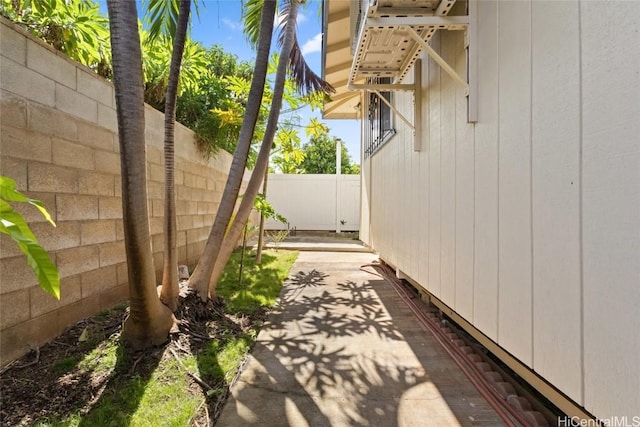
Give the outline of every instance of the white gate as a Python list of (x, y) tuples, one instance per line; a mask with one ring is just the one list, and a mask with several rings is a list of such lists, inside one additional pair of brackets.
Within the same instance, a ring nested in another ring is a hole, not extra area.
[(266, 228), (273, 230), (291, 228), (301, 230), (358, 231), (360, 214), (360, 175), (304, 174), (270, 174), (268, 180), (267, 200), (273, 205), (276, 211), (288, 220), (288, 225), (270, 219), (266, 223)]

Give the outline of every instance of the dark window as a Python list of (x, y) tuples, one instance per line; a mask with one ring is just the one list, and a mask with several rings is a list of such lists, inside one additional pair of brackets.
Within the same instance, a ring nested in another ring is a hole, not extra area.
[[(393, 128), (392, 113), (390, 108), (376, 93), (370, 92), (368, 95), (368, 110), (367, 114), (368, 126), (365, 131), (364, 146), (364, 152), (365, 158), (370, 156), (389, 140), (396, 133)], [(391, 83), (390, 78), (373, 79), (368, 83), (373, 84), (387, 84)], [(391, 92), (387, 91), (378, 91), (390, 104), (392, 100)]]

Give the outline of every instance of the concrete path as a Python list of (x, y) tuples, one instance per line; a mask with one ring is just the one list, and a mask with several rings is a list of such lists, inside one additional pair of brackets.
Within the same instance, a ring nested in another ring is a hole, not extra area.
[(343, 252), (370, 252), (370, 249), (364, 246), (359, 240), (355, 240), (350, 238), (319, 236), (302, 235), (300, 236), (288, 236), (283, 242), (276, 244), (270, 240), (266, 242), (265, 247), (291, 250), (304, 251)]
[(465, 425), (499, 426), (503, 423), (473, 386), (428, 333), (421, 327), (390, 286), (378, 276), (361, 271), (359, 267), (374, 260), (376, 255), (368, 253), (324, 252), (301, 252), (282, 291), (278, 307), (271, 313), (260, 334), (217, 424), (224, 427), (253, 426), (450, 426)]

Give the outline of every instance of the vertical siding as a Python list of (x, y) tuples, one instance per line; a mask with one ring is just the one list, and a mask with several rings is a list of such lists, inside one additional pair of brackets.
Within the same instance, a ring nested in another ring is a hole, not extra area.
[[(638, 415), (640, 382), (640, 315), (640, 161), (640, 42), (640, 2), (569, 1), (484, 1), (478, 3), (478, 123), (468, 125), (465, 95), (441, 68), (423, 53), (422, 152), (413, 152), (412, 131), (396, 118), (397, 135), (369, 160), (370, 241), (383, 258), (402, 270), (526, 365), (599, 418)], [(437, 32), (429, 44), (463, 75), (466, 69), (462, 32)], [(394, 103), (406, 117), (413, 118), (412, 96), (397, 93)]]
[(582, 67), (582, 140), (583, 280), (585, 405), (601, 417), (638, 415), (640, 411), (640, 318), (638, 314), (640, 303), (640, 45), (640, 2), (618, 2), (611, 4), (582, 1), (580, 14)]
[[(410, 247), (411, 243), (407, 232), (411, 219), (410, 217), (411, 213), (407, 206), (409, 202), (408, 197), (409, 189), (407, 185), (411, 172), (407, 163), (405, 154), (406, 150), (406, 132), (403, 132), (395, 137), (399, 140), (395, 143), (391, 144), (391, 148), (395, 150), (397, 170), (404, 172), (395, 174), (396, 179), (395, 186), (396, 200), (394, 204), (395, 215), (397, 223), (391, 233), (391, 237), (393, 241), (392, 247), (397, 256), (394, 262), (400, 268), (406, 270), (409, 263)], [(407, 99), (404, 93), (400, 92), (394, 94), (396, 105), (400, 106), (400, 112), (406, 110)], [(396, 117), (394, 127), (405, 126), (400, 118)]]
[(531, 64), (530, 2), (499, 2), (499, 100), (499, 136), (500, 140), (499, 159), (499, 286), (498, 307), (499, 325), (498, 342), (526, 364), (530, 365), (532, 358), (531, 208), (530, 187), (531, 183), (530, 164), (531, 141), (530, 134), (531, 101), (530, 86)]
[[(428, 80), (430, 89), (428, 98), (430, 114), (429, 173), (429, 269), (429, 281), (426, 288), (437, 297), (441, 296), (441, 221), (441, 166), (440, 162), (441, 154), (441, 112), (440, 103), (441, 99), (440, 86), (440, 80), (441, 68), (429, 58), (427, 69), (429, 73)], [(440, 36), (437, 32), (432, 39), (431, 46), (436, 50), (440, 51)]]
[[(455, 180), (456, 184), (455, 201), (456, 210), (455, 216), (455, 310), (472, 323), (474, 319), (474, 238), (474, 162), (474, 142), (473, 125), (467, 122), (467, 100), (464, 93), (464, 89), (460, 85), (456, 85), (455, 107), (456, 113), (455, 129), (456, 133), (455, 146)], [(453, 48), (455, 56), (455, 67), (459, 75), (465, 76), (467, 64), (463, 31), (453, 32), (455, 42)]]
[[(533, 368), (554, 384), (561, 384), (565, 393), (582, 404), (581, 359), (580, 249), (580, 106), (578, 1), (558, 2), (532, 2), (532, 9), (532, 196), (533, 264), (533, 343), (534, 347)], [(550, 351), (561, 342), (563, 351)]]
[(499, 146), (498, 129), (499, 117), (498, 98), (499, 94), (498, 87), (498, 6), (496, 2), (484, 2), (478, 9), (478, 27), (482, 29), (478, 34), (478, 48), (483, 54), (479, 55), (478, 74), (478, 121), (475, 126), (475, 183), (474, 278), (474, 324), (493, 340), (497, 342), (498, 330), (498, 178), (499, 171), (498, 158)]
[[(455, 106), (456, 83), (447, 73), (441, 72), (441, 96), (440, 107), (442, 112), (441, 133), (441, 206), (441, 298), (455, 306), (455, 244), (456, 230), (455, 226), (456, 214), (455, 196), (456, 190), (456, 111)], [(449, 64), (455, 64), (455, 40), (456, 34), (452, 32), (440, 32), (441, 42), (441, 55)]]
[(421, 93), (422, 107), (422, 127), (421, 150), (417, 155), (419, 156), (419, 193), (417, 202), (419, 206), (419, 236), (420, 241), (419, 252), (419, 268), (418, 279), (419, 283), (425, 284), (429, 284), (429, 244), (430, 238), (429, 231), (430, 217), (429, 198), (430, 154), (430, 125), (429, 90), (429, 62), (422, 57), (422, 69), (423, 71)]
[[(410, 222), (406, 225), (407, 233), (411, 242), (409, 254), (411, 261), (408, 271), (412, 277), (419, 277), (420, 243), (420, 230), (423, 226), (420, 217), (420, 211), (421, 197), (420, 192), (422, 185), (420, 181), (420, 158), (417, 152), (414, 151), (414, 135), (411, 130), (407, 135), (405, 143), (405, 158), (409, 165), (411, 173), (406, 184), (410, 192), (409, 197), (409, 203), (407, 207), (411, 215)], [(413, 95), (407, 92), (406, 96), (408, 100), (404, 114), (413, 121)], [(413, 76), (407, 81), (413, 84)], [(414, 224), (421, 224), (415, 228)]]

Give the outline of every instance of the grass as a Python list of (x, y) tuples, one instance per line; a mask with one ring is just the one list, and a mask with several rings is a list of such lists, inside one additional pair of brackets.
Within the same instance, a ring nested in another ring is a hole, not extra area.
[(262, 306), (270, 307), (274, 305), (284, 280), (287, 276), (293, 263), (298, 256), (298, 252), (269, 250), (262, 253), (262, 265), (255, 265), (253, 256), (247, 250), (245, 253), (242, 280), (239, 279), (241, 251), (234, 252), (219, 282), (217, 291), (218, 295), (225, 298), (228, 303), (228, 310), (237, 314), (252, 314)]
[[(241, 332), (222, 334), (217, 339), (187, 344), (190, 348), (184, 352), (176, 351), (175, 344), (149, 351), (143, 356), (133, 353), (121, 344), (118, 333), (78, 344), (87, 347), (84, 353), (60, 358), (52, 363), (50, 371), (58, 375), (60, 381), (71, 376), (96, 384), (99, 391), (94, 398), (87, 396), (74, 407), (67, 407), (64, 413), (48, 410), (41, 411), (34, 425), (41, 427), (50, 426), (186, 426), (192, 424), (194, 417), (205, 418), (205, 407), (217, 409), (219, 398), (226, 396), (229, 385), (246, 355), (254, 343), (261, 324), (252, 324)], [(237, 251), (233, 255), (218, 286), (217, 294), (225, 298), (227, 318), (237, 319), (254, 314), (274, 305), (283, 284), (297, 256), (297, 252), (281, 251), (264, 251), (261, 265), (254, 265), (254, 256), (245, 253), (242, 282), (238, 277), (241, 252)], [(187, 371), (213, 387), (209, 390), (194, 381)], [(103, 321), (110, 313), (101, 312), (94, 318)]]

